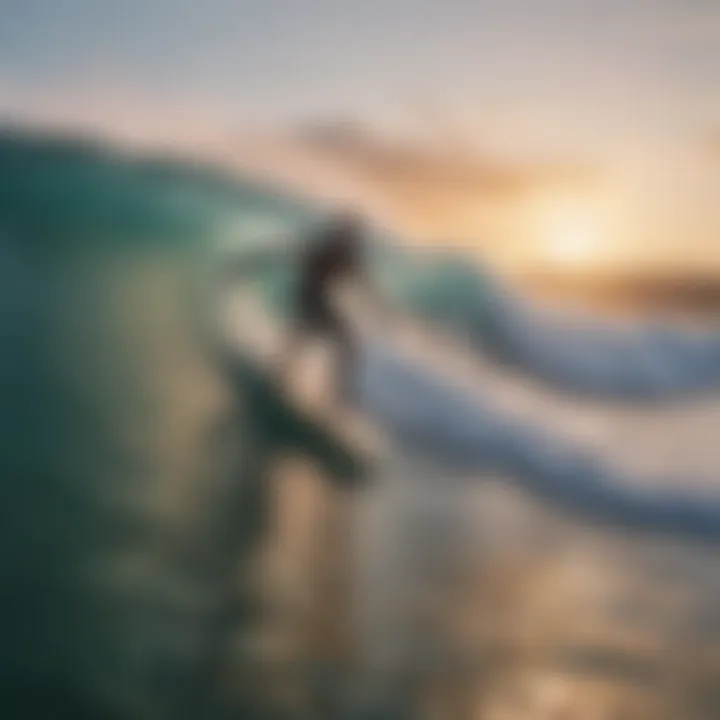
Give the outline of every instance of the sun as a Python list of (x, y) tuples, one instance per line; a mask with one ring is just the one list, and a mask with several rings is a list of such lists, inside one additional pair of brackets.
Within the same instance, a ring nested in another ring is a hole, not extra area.
[(541, 263), (565, 269), (579, 269), (597, 264), (602, 261), (607, 249), (607, 241), (608, 230), (603, 222), (601, 214), (584, 205), (562, 204), (555, 204), (545, 207), (532, 218), (532, 231), (534, 254)]
[(547, 259), (555, 264), (575, 266), (588, 264), (597, 260), (601, 247), (601, 241), (599, 228), (587, 219), (567, 218), (558, 221), (547, 230), (543, 245)]

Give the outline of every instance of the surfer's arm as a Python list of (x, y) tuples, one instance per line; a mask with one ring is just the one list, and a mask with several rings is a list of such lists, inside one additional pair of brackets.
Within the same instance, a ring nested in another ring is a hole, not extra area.
[(358, 268), (356, 275), (357, 286), (363, 296), (371, 306), (374, 314), (385, 324), (396, 314), (394, 308), (385, 296), (379, 289), (376, 282), (375, 283), (367, 266), (364, 265)]

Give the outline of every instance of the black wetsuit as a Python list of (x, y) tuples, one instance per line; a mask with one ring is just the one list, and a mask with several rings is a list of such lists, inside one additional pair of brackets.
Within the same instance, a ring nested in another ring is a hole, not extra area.
[(308, 331), (325, 335), (340, 341), (347, 340), (348, 333), (345, 324), (333, 307), (331, 294), (333, 286), (336, 281), (357, 273), (360, 266), (356, 245), (343, 236), (331, 234), (308, 249), (301, 261), (300, 274), (296, 297), (297, 319), (301, 327)]
[(333, 307), (332, 291), (336, 282), (352, 276), (359, 277), (363, 272), (357, 236), (352, 229), (335, 228), (326, 232), (325, 236), (307, 248), (299, 264), (299, 276), (295, 299), (296, 327), (303, 332), (320, 336), (337, 344), (338, 358), (336, 381), (336, 391), (344, 401), (352, 403), (356, 356), (356, 342), (350, 326)]

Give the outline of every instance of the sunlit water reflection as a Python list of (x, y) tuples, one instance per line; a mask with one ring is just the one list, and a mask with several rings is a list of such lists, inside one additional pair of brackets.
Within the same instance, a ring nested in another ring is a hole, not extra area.
[[(394, 718), (403, 710), (413, 717), (468, 718), (713, 718), (718, 712), (717, 680), (720, 669), (720, 618), (716, 608), (720, 585), (720, 556), (717, 549), (658, 535), (629, 534), (619, 527), (591, 527), (524, 497), (508, 478), (454, 476), (420, 458), (398, 451), (379, 472), (370, 486), (352, 499), (353, 531), (351, 546), (319, 542), (303, 562), (295, 553), (299, 541), (288, 541), (281, 553), (311, 603), (317, 577), (297, 571), (299, 567), (311, 568), (328, 555), (343, 558), (355, 571), (342, 577), (352, 585), (350, 623), (355, 632), (352, 647), (337, 648), (326, 662), (338, 662), (349, 653), (357, 662), (348, 673), (350, 686), (365, 701), (376, 698)], [(558, 397), (551, 405), (533, 389), (496, 377), (492, 390), (497, 399), (550, 426), (562, 438), (588, 447), (619, 469), (688, 478), (684, 492), (714, 491), (720, 459), (713, 439), (718, 401), (712, 398), (660, 409), (592, 405)], [(318, 590), (315, 609), (332, 607), (328, 597)], [(305, 528), (310, 537), (318, 532), (317, 520)], [(328, 497), (316, 486), (317, 497)]]

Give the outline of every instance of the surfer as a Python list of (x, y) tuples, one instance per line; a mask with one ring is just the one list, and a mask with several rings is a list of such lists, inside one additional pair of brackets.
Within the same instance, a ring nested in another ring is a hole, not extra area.
[(304, 247), (298, 262), (298, 280), (292, 304), (292, 324), (283, 360), (286, 378), (289, 364), (294, 362), (298, 346), (306, 336), (317, 336), (331, 341), (337, 347), (336, 371), (333, 391), (340, 402), (351, 405), (353, 397), (352, 386), (356, 368), (357, 344), (354, 334), (348, 323), (333, 305), (333, 293), (337, 284), (351, 280), (358, 281), (367, 289), (369, 285), (363, 250), (364, 222), (359, 215), (349, 212), (342, 212), (332, 217), (313, 242)]

